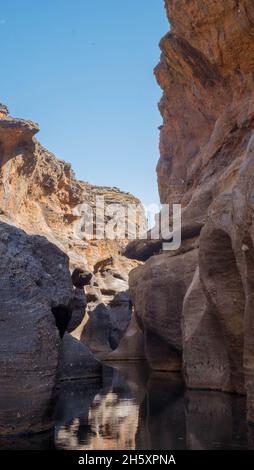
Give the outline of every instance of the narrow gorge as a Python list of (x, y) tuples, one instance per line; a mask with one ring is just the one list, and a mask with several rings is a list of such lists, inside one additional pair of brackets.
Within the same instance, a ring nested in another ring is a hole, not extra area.
[[(127, 231), (113, 239), (105, 237), (87, 237), (82, 227), (89, 215), (85, 207), (91, 207), (94, 218), (98, 196), (105, 201), (103, 220), (95, 220), (99, 226), (105, 222), (115, 224), (114, 213), (107, 214), (107, 206), (125, 207), (124, 222), (130, 205), (138, 208), (132, 233), (144, 234), (147, 228), (144, 208), (137, 198), (116, 188), (95, 186), (77, 179), (68, 163), (58, 159), (35, 139), (40, 127), (34, 122), (12, 117), (6, 105), (0, 105), (0, 281), (1, 306), (0, 315), (0, 445), (9, 446), (15, 436), (34, 435), (57, 428), (56, 447), (67, 449), (101, 449), (106, 435), (106, 448), (193, 448), (209, 448), (210, 443), (219, 439), (226, 442), (232, 429), (232, 441), (243, 439), (242, 427), (248, 432), (249, 446), (254, 449), (254, 93), (254, 0), (164, 0), (171, 30), (160, 41), (161, 57), (154, 74), (163, 92), (159, 107), (163, 122), (160, 128), (160, 157), (157, 167), (158, 186), (161, 204), (182, 204), (182, 244), (176, 251), (163, 250), (163, 239), (129, 239)], [(82, 436), (74, 418), (83, 419), (83, 431), (89, 428), (91, 439)], [(167, 431), (160, 442), (158, 418)], [(120, 431), (114, 434), (114, 425), (121, 415)], [(103, 419), (99, 426), (96, 413), (99, 408)], [(204, 427), (210, 430), (205, 438), (201, 433)], [(167, 429), (170, 421), (175, 422), (175, 429)], [(77, 411), (79, 405), (83, 411), (82, 417)], [(129, 387), (126, 393), (125, 380)]]

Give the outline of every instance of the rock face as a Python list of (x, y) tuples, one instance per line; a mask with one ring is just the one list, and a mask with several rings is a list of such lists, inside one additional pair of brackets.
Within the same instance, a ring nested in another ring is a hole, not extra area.
[[(19, 431), (47, 428), (49, 398), (54, 387), (59, 341), (67, 329), (105, 357), (129, 359), (134, 357), (129, 348), (134, 347), (135, 358), (146, 357), (152, 369), (163, 371), (183, 370), (186, 384), (190, 388), (247, 394), (248, 421), (254, 423), (254, 218), (254, 7), (253, 0), (164, 0), (172, 29), (161, 41), (161, 60), (154, 72), (163, 91), (160, 108), (163, 119), (160, 136), (160, 158), (157, 169), (161, 203), (182, 204), (182, 246), (173, 253), (162, 253), (162, 240), (133, 241), (124, 252), (131, 259), (148, 260), (145, 265), (137, 267), (137, 262), (122, 259), (120, 253), (125, 247), (126, 241), (82, 239), (77, 235), (84, 221), (83, 203), (90, 204), (94, 215), (97, 196), (103, 196), (106, 204), (138, 204), (137, 199), (114, 188), (99, 188), (76, 180), (69, 165), (58, 160), (34, 139), (39, 127), (33, 122), (10, 118), (6, 107), (0, 104), (0, 209), (2, 221), (16, 225), (31, 234), (43, 234), (69, 256), (73, 273), (74, 293), (67, 270), (67, 259), (56, 247), (39, 237), (29, 237), (15, 228), (1, 224), (1, 271), (2, 294), (1, 365), (4, 396), (10, 400), (2, 413), (1, 423), (8, 421), (7, 434), (13, 431), (13, 422), (20, 418)], [(63, 340), (70, 355), (77, 349), (82, 361), (86, 354), (79, 343), (68, 337)], [(134, 313), (126, 335), (120, 339), (130, 320), (131, 305), (123, 293), (127, 290), (127, 276), (133, 267), (130, 277), (130, 295)], [(27, 386), (33, 398), (34, 422), (27, 423)], [(17, 410), (13, 386), (18, 377), (22, 393)], [(86, 303), (82, 287), (88, 282), (88, 316), (82, 318)], [(139, 219), (134, 223), (143, 231), (143, 212), (140, 208)], [(69, 355), (64, 365), (69, 375), (73, 363)], [(201, 441), (195, 430), (194, 440)], [(127, 314), (119, 318), (119, 310)], [(93, 336), (96, 327), (99, 336)], [(31, 366), (26, 374), (27, 363)]]
[(82, 324), (73, 332), (73, 336), (81, 340), (86, 345), (101, 359), (106, 359), (108, 354), (112, 352), (111, 351), (116, 349), (122, 337), (126, 331), (131, 319), (131, 309), (129, 303), (129, 296), (127, 292), (125, 297), (123, 299), (123, 292), (114, 298), (110, 305), (106, 305), (103, 303), (98, 303), (96, 307), (87, 314), (86, 322)]
[(116, 188), (102, 187), (93, 186), (87, 183), (76, 180), (70, 165), (57, 159), (54, 155), (41, 146), (34, 136), (39, 130), (38, 125), (32, 122), (13, 118), (7, 114), (8, 110), (0, 106), (0, 202), (1, 218), (7, 222), (13, 222), (30, 234), (40, 234), (46, 237), (69, 256), (71, 268), (92, 271), (97, 262), (119, 254), (126, 244), (125, 232), (115, 240), (106, 239), (101, 232), (101, 239), (95, 239), (95, 232), (91, 234), (84, 231), (86, 221), (90, 217), (87, 205), (92, 209), (91, 220), (95, 225), (95, 213), (99, 198), (104, 198), (104, 211), (102, 206), (97, 213), (98, 231), (103, 222), (109, 225), (113, 225), (115, 213), (108, 210), (110, 205), (112, 211), (121, 205), (124, 212), (122, 216), (123, 221), (127, 216), (128, 205), (136, 205), (138, 209), (134, 227), (141, 231), (145, 225), (144, 213), (139, 200), (130, 194), (122, 192)]
[(54, 404), (54, 397), (59, 356), (60, 334), (67, 324), (72, 311), (74, 292), (69, 271), (68, 257), (55, 246), (42, 237), (38, 236), (29, 236), (15, 227), (0, 222), (0, 290), (1, 294), (0, 365), (1, 374), (0, 379), (0, 434), (11, 434), (43, 431), (52, 426), (52, 408)]
[(130, 361), (134, 362), (146, 360), (145, 348), (145, 344), (143, 331), (139, 327), (137, 321), (135, 312), (133, 312), (130, 322), (126, 331), (121, 339), (117, 348), (108, 355), (106, 356), (106, 360), (111, 362), (118, 361)]
[[(253, 178), (254, 144), (253, 130), (254, 126), (254, 5), (252, 0), (201, 1), (175, 0), (164, 0), (172, 29), (161, 41), (161, 60), (155, 70), (156, 77), (163, 91), (160, 108), (163, 119), (160, 136), (160, 158), (157, 169), (159, 190), (162, 203), (177, 203), (182, 205), (182, 246), (178, 251), (158, 256), (151, 256), (162, 249), (158, 242), (132, 242), (126, 249), (127, 257), (145, 260), (151, 257), (147, 263), (133, 272), (130, 277), (131, 295), (137, 317), (143, 318), (139, 325), (146, 335), (147, 324), (158, 336), (155, 344), (160, 344), (170, 337), (170, 347), (183, 352), (183, 368), (187, 386), (191, 388), (203, 388), (230, 392), (247, 393), (248, 420), (254, 422), (254, 382), (253, 273), (254, 269), (253, 226), (254, 183)], [(151, 355), (154, 348), (154, 337), (146, 337), (146, 356)], [(192, 269), (185, 278), (187, 264), (181, 262), (187, 255), (193, 258)], [(187, 279), (179, 291), (174, 285), (178, 279)], [(163, 313), (164, 322), (159, 330), (157, 325)], [(170, 361), (171, 350), (163, 361)], [(176, 305), (179, 315), (172, 315)], [(161, 367), (159, 359), (155, 364), (156, 369)]]
[(86, 345), (82, 343), (70, 335), (71, 334), (66, 333), (63, 338), (61, 346), (59, 364), (60, 368), (59, 372), (61, 381), (68, 380), (83, 379), (101, 377), (102, 372), (101, 365), (93, 356), (91, 352)]
[(162, 202), (182, 202), (184, 207), (189, 206), (188, 222), (192, 216), (192, 223), (202, 224), (207, 215), (207, 209), (220, 187), (225, 185), (225, 179), (220, 177), (234, 160), (238, 160), (251, 132), (253, 113), (253, 61), (254, 47), (252, 39), (253, 33), (254, 7), (252, 0), (227, 0), (223, 2), (206, 0), (204, 2), (183, 0), (166, 0), (165, 4), (171, 25), (171, 31), (162, 40), (160, 45), (162, 52), (161, 60), (155, 71), (157, 79), (163, 90), (163, 97), (160, 104), (160, 108), (163, 118), (160, 147), (161, 157), (157, 168), (159, 187)]
[[(204, 390), (211, 389), (220, 389), (227, 391), (231, 391), (230, 372), (230, 365), (224, 340), (219, 321), (216, 316), (215, 310), (206, 299), (200, 280), (199, 271), (198, 267), (191, 284), (185, 296), (183, 305), (182, 316), (183, 348), (183, 369), (185, 380), (189, 387), (195, 389), (199, 388)], [(240, 380), (238, 386), (241, 391), (242, 380)]]
[(144, 334), (146, 356), (152, 368), (158, 370), (167, 370), (172, 371), (181, 369), (182, 344), (181, 315), (183, 301), (185, 293), (191, 282), (197, 261), (198, 257), (198, 251), (194, 250), (189, 253), (184, 254), (178, 257), (171, 257), (166, 254), (156, 256), (149, 259), (146, 264), (132, 271), (130, 275), (130, 296), (135, 307), (135, 311), (137, 322)]
[(132, 268), (140, 264), (139, 262), (131, 261), (119, 255), (98, 261), (94, 268), (94, 273), (89, 285), (86, 287), (87, 307), (86, 314), (76, 328), (72, 330), (72, 335), (87, 345), (98, 358), (106, 360), (109, 354), (116, 349), (131, 320), (131, 308), (128, 290), (128, 275)]

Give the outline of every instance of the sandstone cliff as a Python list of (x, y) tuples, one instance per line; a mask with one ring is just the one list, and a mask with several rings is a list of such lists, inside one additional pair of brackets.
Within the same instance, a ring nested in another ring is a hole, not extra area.
[[(156, 77), (163, 91), (160, 108), (163, 119), (160, 136), (160, 159), (157, 167), (158, 181), (161, 203), (182, 203), (182, 245), (179, 250), (151, 257), (145, 265), (130, 274), (130, 289), (135, 308), (135, 316), (144, 335), (146, 354), (151, 366), (157, 369), (183, 369), (187, 387), (213, 389), (248, 394), (248, 419), (254, 422), (254, 350), (253, 305), (254, 233), (253, 224), (254, 100), (254, 5), (252, 0), (165, 0), (166, 9), (172, 29), (161, 41), (161, 59), (155, 70)], [(152, 255), (151, 244), (136, 242), (127, 247), (126, 254), (133, 258), (145, 259)]]
[[(41, 145), (34, 137), (39, 131), (38, 125), (30, 121), (13, 118), (9, 115), (6, 107), (2, 105), (0, 109), (0, 209), (1, 219), (9, 223), (13, 223), (30, 234), (40, 234), (46, 237), (69, 256), (71, 267), (84, 267), (92, 270), (98, 261), (119, 255), (128, 240), (124, 240), (125, 234), (116, 240), (104, 239), (99, 240), (79, 237), (77, 232), (83, 228), (86, 213), (80, 205), (88, 204), (92, 209), (95, 216), (96, 197), (104, 197), (106, 209), (110, 204), (121, 205), (126, 208), (130, 205), (140, 206), (136, 222), (137, 228), (141, 230), (145, 223), (143, 211), (139, 200), (130, 194), (122, 192), (116, 188), (94, 186), (90, 184), (77, 180), (69, 164), (58, 159)], [(113, 220), (113, 215), (102, 214), (106, 221)]]

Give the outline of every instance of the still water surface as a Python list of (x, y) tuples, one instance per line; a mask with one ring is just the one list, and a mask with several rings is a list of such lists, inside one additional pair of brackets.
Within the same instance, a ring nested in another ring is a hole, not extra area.
[(62, 383), (60, 395), (56, 410), (56, 426), (53, 434), (13, 440), (8, 443), (9, 448), (86, 450), (141, 449), (158, 450), (167, 449), (171, 450), (184, 449), (254, 449), (254, 427), (248, 426), (245, 421), (245, 398), (215, 392), (185, 391), (179, 374), (150, 373), (145, 365), (121, 364), (111, 368), (105, 367), (103, 380), (99, 381)]

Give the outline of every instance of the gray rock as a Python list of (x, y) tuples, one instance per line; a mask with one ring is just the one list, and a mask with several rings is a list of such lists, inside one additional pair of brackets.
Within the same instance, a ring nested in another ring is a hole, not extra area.
[(96, 306), (96, 308), (89, 313), (89, 318), (84, 328), (81, 338), (98, 357), (102, 358), (115, 349), (116, 349), (131, 320), (131, 309), (125, 293), (123, 293), (124, 297), (124, 301), (120, 302), (121, 297), (119, 293), (118, 301), (112, 305), (107, 306), (102, 303)]
[(81, 323), (85, 315), (87, 303), (87, 298), (86, 296), (83, 288), (80, 289), (76, 287), (74, 297), (71, 304), (72, 311), (72, 315), (70, 320), (68, 324), (67, 331), (70, 333), (76, 329)]
[(81, 268), (75, 268), (72, 274), (72, 277), (73, 285), (78, 288), (82, 288), (90, 283), (93, 277), (93, 275), (92, 273)]
[[(60, 335), (58, 329), (62, 329), (71, 314), (71, 304), (74, 294), (69, 270), (68, 257), (55, 246), (42, 237), (38, 236), (30, 236), (13, 226), (0, 222), (0, 290), (1, 294), (0, 329), (0, 431), (2, 435), (43, 431), (53, 426), (52, 417), (52, 408), (54, 404), (56, 379), (59, 355)], [(57, 312), (57, 320), (53, 317)]]
[(63, 338), (62, 344), (61, 345), (60, 362), (59, 372), (61, 380), (68, 380), (88, 378), (95, 377), (100, 377), (102, 372), (101, 365), (93, 356), (93, 355), (87, 346), (83, 343), (71, 336), (70, 334), (66, 333)]

